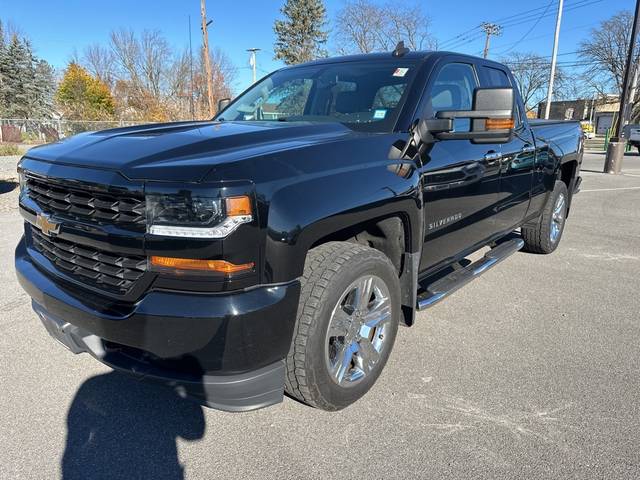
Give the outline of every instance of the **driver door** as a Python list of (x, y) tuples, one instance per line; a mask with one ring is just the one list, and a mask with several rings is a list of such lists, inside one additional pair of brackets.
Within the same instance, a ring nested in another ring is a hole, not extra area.
[[(421, 171), (421, 186), (423, 191), (425, 223), (424, 244), (420, 267), (421, 272), (435, 269), (448, 263), (461, 253), (481, 243), (497, 232), (494, 217), (498, 200), (500, 173), (500, 145), (486, 144), (475, 144), (468, 140), (437, 140), (428, 147)], [(450, 61), (437, 68), (426, 90), (426, 97), (423, 101), (425, 118), (434, 118), (437, 111), (450, 110), (472, 110), (474, 92), (479, 83), (475, 65), (464, 61)], [(469, 131), (471, 126), (469, 119), (456, 119), (454, 127), (457, 132)]]

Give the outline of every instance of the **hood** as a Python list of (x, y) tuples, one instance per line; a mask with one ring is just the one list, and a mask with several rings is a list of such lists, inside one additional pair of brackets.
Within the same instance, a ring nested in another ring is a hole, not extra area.
[(336, 140), (350, 134), (351, 130), (338, 123), (278, 122), (181, 122), (175, 123), (137, 126), (80, 134), (55, 143), (33, 148), (28, 152), (27, 157), (38, 160), (74, 166), (118, 171), (132, 180), (150, 180), (188, 182), (200, 181), (208, 172), (220, 164)]

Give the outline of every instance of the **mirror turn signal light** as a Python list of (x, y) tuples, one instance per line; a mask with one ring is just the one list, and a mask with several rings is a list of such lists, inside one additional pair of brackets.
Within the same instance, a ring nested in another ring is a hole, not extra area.
[(222, 260), (213, 260), (191, 259), (167, 257), (155, 256), (151, 256), (150, 260), (151, 266), (175, 270), (205, 271), (221, 273), (228, 275), (248, 271), (254, 268), (254, 262), (238, 265)]
[(515, 127), (515, 122), (512, 118), (510, 119), (487, 119), (485, 122), (485, 130), (506, 130), (511, 129)]

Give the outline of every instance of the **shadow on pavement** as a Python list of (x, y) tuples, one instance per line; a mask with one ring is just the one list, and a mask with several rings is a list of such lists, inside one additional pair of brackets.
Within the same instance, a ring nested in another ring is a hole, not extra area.
[(10, 180), (0, 180), (0, 194), (12, 192), (11, 191), (18, 187), (18, 183), (14, 181)]
[(205, 423), (202, 407), (194, 402), (183, 399), (169, 389), (146, 383), (116, 372), (106, 374), (93, 377), (83, 383), (76, 394), (68, 413), (67, 422), (68, 431), (65, 451), (62, 461), (62, 478), (66, 480), (75, 479), (132, 479), (136, 478), (171, 479), (184, 479), (183, 468), (178, 459), (176, 442), (178, 437), (193, 441), (204, 437)]

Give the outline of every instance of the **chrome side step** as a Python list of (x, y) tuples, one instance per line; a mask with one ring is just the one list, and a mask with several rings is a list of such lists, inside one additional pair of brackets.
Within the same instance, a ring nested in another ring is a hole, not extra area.
[(417, 310), (423, 310), (429, 308), (445, 298), (510, 256), (523, 248), (524, 244), (523, 240), (519, 239), (512, 239), (499, 245), (487, 252), (483, 258), (465, 267), (455, 270), (451, 273), (429, 285), (426, 290), (418, 295), (417, 304)]

